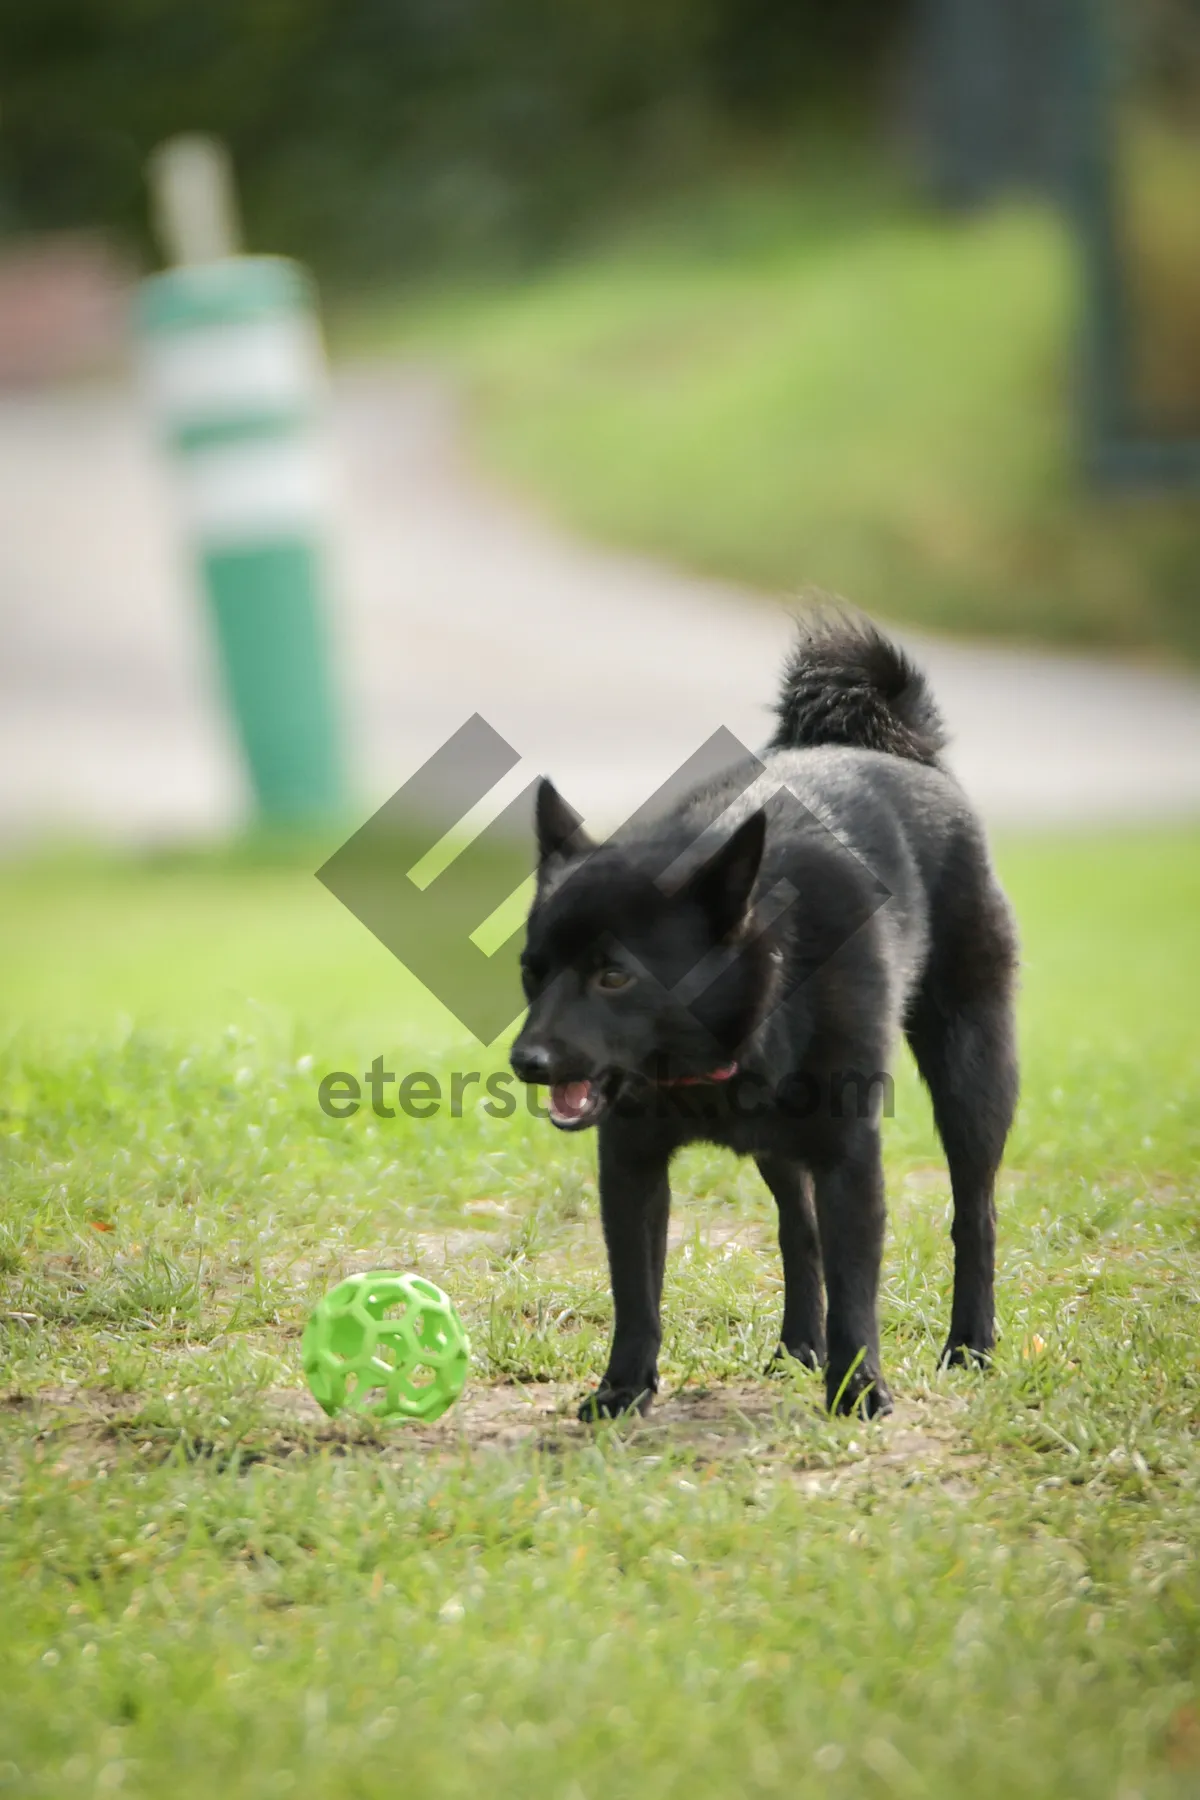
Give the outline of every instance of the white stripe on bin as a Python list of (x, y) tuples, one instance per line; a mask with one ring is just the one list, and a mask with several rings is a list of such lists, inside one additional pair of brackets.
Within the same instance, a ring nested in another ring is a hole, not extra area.
[(319, 336), (312, 319), (299, 314), (246, 323), (190, 329), (149, 338), (143, 346), (150, 400), (158, 416), (169, 425), (177, 426), (235, 418), (251, 411), (311, 405), (324, 391), (324, 366)]
[(213, 447), (190, 457), (182, 464), (180, 485), (186, 525), (204, 547), (267, 541), (281, 533), (311, 532), (323, 523), (328, 490), (328, 469), (317, 441), (307, 436), (300, 438), (270, 438)]

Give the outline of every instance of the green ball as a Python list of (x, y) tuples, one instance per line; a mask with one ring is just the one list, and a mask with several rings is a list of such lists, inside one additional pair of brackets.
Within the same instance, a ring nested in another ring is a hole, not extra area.
[(378, 1418), (404, 1417), (429, 1422), (441, 1416), (461, 1393), (469, 1365), (470, 1343), (451, 1300), (435, 1283), (421, 1276), (392, 1272), (371, 1272), (347, 1277), (317, 1304), (305, 1328), (302, 1343), (303, 1372), (316, 1399), (330, 1416), (343, 1409)]

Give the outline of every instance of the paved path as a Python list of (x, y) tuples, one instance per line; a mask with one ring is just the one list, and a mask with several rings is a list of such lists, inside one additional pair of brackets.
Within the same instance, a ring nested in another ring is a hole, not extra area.
[[(635, 558), (582, 546), (490, 489), (466, 467), (453, 409), (441, 385), (419, 372), (375, 369), (342, 374), (335, 387), (334, 420), (339, 481), (337, 578), (342, 663), (363, 805), (383, 799), (473, 711), (479, 710), (527, 759), (511, 786), (547, 769), (590, 820), (603, 825), (630, 810), (719, 724), (758, 745), (789, 625), (784, 608)], [(0, 401), (0, 836), (10, 840), (49, 828), (123, 840), (220, 832), (239, 817), (245, 799), (221, 715), (201, 612), (173, 541), (169, 494), (135, 403), (122, 390), (13, 395)], [(1184, 675), (1100, 659), (913, 639), (954, 732), (953, 762), (993, 821), (1048, 824), (1200, 817), (1200, 684)]]

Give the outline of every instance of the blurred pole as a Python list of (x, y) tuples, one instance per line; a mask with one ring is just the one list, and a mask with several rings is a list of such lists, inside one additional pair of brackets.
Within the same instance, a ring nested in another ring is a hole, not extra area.
[(1075, 0), (1073, 122), (1076, 151), (1071, 196), (1082, 256), (1082, 414), (1085, 462), (1090, 476), (1103, 482), (1113, 471), (1109, 466), (1115, 447), (1132, 439), (1130, 345), (1131, 334), (1117, 226), (1116, 181), (1116, 123), (1117, 61), (1110, 9), (1091, 0)]
[(1122, 174), (1119, 161), (1121, 101), (1124, 83), (1129, 79), (1135, 31), (1150, 16), (1119, 9), (1112, 0), (1072, 0), (1073, 49), (1071, 107), (1074, 160), (1068, 199), (1081, 255), (1083, 290), (1082, 416), (1085, 466), (1097, 484), (1153, 489), (1200, 488), (1200, 434), (1157, 432), (1138, 417), (1131, 282), (1135, 248), (1122, 228)]
[(338, 810), (344, 792), (329, 652), (324, 571), (327, 501), (323, 438), (326, 379), (311, 277), (287, 259), (237, 255), (236, 206), (225, 148), (209, 139), (187, 136), (159, 146), (149, 168), (158, 234), (175, 267), (142, 283), (137, 316), (150, 400), (175, 467), (186, 531), (194, 547), (215, 626), (223, 675), (261, 819), (269, 824), (301, 824)]

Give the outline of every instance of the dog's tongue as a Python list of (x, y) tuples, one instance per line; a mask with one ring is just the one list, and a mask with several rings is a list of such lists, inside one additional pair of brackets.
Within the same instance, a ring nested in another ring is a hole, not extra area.
[(562, 1119), (574, 1119), (583, 1115), (587, 1110), (591, 1096), (591, 1082), (586, 1079), (556, 1084), (551, 1088), (551, 1099), (554, 1112)]

